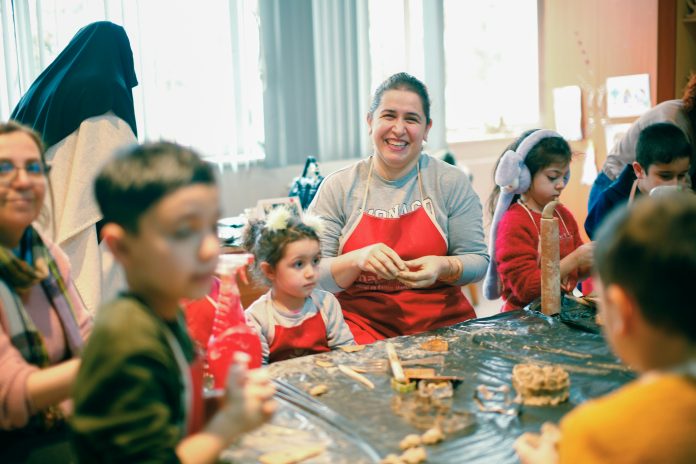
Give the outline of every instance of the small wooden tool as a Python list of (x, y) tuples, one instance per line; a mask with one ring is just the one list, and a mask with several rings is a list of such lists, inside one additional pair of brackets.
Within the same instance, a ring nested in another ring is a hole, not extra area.
[(386, 342), (385, 344), (388, 357), (394, 378), (397, 382), (406, 383), (409, 381), (404, 374), (402, 366), (395, 349), (394, 345), (390, 342)]

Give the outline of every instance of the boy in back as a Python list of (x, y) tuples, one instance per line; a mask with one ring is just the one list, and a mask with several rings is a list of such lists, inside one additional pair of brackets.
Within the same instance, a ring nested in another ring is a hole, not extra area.
[(562, 419), (560, 430), (546, 424), (543, 435), (525, 434), (517, 440), (516, 449), (522, 463), (600, 463), (635, 462), (696, 463), (696, 312), (691, 291), (696, 270), (696, 196), (684, 193), (675, 193), (668, 196), (641, 198), (634, 205), (611, 214), (600, 230), (594, 253), (599, 278), (600, 312), (604, 322), (604, 334), (613, 350), (625, 363), (641, 373), (641, 377), (612, 393), (578, 407)]
[(225, 447), (244, 432), (261, 424), (272, 415), (274, 388), (261, 371), (247, 373), (243, 365), (232, 366), (228, 380), (226, 402), (207, 424), (203, 424), (201, 370), (192, 368), (197, 362), (180, 307), (180, 300), (200, 298), (210, 289), (218, 256), (216, 225), (219, 213), (218, 191), (212, 169), (192, 151), (174, 144), (163, 142), (129, 148), (107, 164), (95, 180), (95, 193), (104, 217), (103, 238), (126, 272), (128, 291), (99, 309), (91, 341), (85, 349), (74, 393), (73, 445), (80, 462), (214, 462)]
[(589, 237), (594, 240), (594, 235), (604, 219), (615, 207), (627, 202), (631, 203), (637, 195), (649, 194), (652, 189), (658, 186), (678, 186), (688, 187), (690, 182), (689, 171), (692, 162), (691, 158), (692, 152), (691, 146), (681, 129), (672, 123), (656, 123), (643, 129), (639, 135), (636, 147), (636, 161), (626, 166), (617, 179), (598, 195), (597, 200), (589, 211), (584, 226)]

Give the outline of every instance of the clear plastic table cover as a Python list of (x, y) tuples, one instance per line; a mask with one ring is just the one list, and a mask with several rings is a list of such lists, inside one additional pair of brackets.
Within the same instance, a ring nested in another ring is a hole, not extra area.
[[(415, 393), (398, 393), (392, 389), (390, 371), (363, 373), (376, 386), (372, 390), (342, 373), (335, 365), (370, 367), (372, 361), (387, 358), (383, 340), (368, 346), (363, 350), (351, 353), (340, 351), (303, 357), (272, 364), (269, 369), (277, 384), (280, 409), (270, 424), (249, 435), (225, 453), (224, 457), (235, 462), (256, 462), (261, 453), (290, 447), (324, 444), (327, 451), (305, 463), (373, 463), (390, 453), (400, 453), (399, 443), (407, 434), (424, 432), (415, 425), (427, 424), (431, 414), (438, 415), (447, 429), (444, 442), (426, 447), (429, 463), (512, 463), (517, 461), (512, 445), (518, 436), (527, 431), (538, 432), (542, 422), (557, 422), (574, 407), (589, 399), (603, 395), (634, 379), (636, 375), (614, 357), (600, 334), (564, 324), (559, 316), (549, 317), (535, 311), (522, 310), (466, 322), (422, 334), (391, 339), (401, 359), (405, 360), (443, 354), (444, 365), (434, 367), (438, 374), (462, 377), (456, 384), (453, 397), (434, 411), (411, 409)], [(483, 412), (475, 400), (476, 389), (483, 385), (493, 392), (509, 387), (514, 395), (511, 382), (512, 368), (519, 363), (558, 364), (570, 373), (570, 400), (557, 406), (536, 407), (504, 404), (500, 395), (483, 406), (500, 405), (500, 410), (513, 410), (516, 414)], [(444, 353), (424, 352), (420, 344), (435, 337), (447, 340), (450, 349)], [(594, 312), (565, 299), (563, 311), (568, 315), (578, 309), (592, 325)], [(313, 397), (306, 392), (317, 384), (327, 384), (328, 390), (323, 396)], [(334, 367), (321, 367), (315, 362), (319, 359), (333, 363)]]

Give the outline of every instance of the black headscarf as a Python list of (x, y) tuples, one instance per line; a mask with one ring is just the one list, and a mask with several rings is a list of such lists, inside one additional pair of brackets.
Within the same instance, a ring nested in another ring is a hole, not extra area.
[(75, 131), (85, 119), (111, 111), (126, 122), (137, 137), (132, 90), (138, 83), (134, 67), (133, 55), (127, 34), (121, 26), (105, 21), (90, 24), (80, 29), (66, 47), (32, 84), (11, 114), (11, 118), (31, 127), (42, 135), (47, 147), (52, 146)]

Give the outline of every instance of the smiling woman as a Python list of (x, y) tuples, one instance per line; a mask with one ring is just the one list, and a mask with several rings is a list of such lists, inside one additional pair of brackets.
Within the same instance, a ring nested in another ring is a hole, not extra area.
[(310, 210), (324, 218), (327, 226), (321, 237), (323, 259), (319, 269), (321, 287), (336, 293), (346, 320), (358, 343), (367, 343), (383, 338), (426, 331), (475, 317), (473, 309), (462, 293), (459, 286), (482, 279), (489, 259), (483, 239), (481, 204), (466, 175), (459, 169), (421, 152), (432, 124), (428, 91), (423, 83), (405, 72), (388, 77), (376, 90), (367, 118), (373, 145), (373, 156), (328, 176), (318, 191)]
[(39, 215), (46, 191), (47, 182), (44, 172), (43, 145), (37, 133), (14, 122), (0, 124), (0, 446), (4, 460), (11, 462), (71, 462), (65, 419), (66, 411), (60, 404), (69, 397), (79, 366), (78, 356), (84, 340), (91, 331), (91, 321), (71, 281), (67, 257), (30, 225)]

